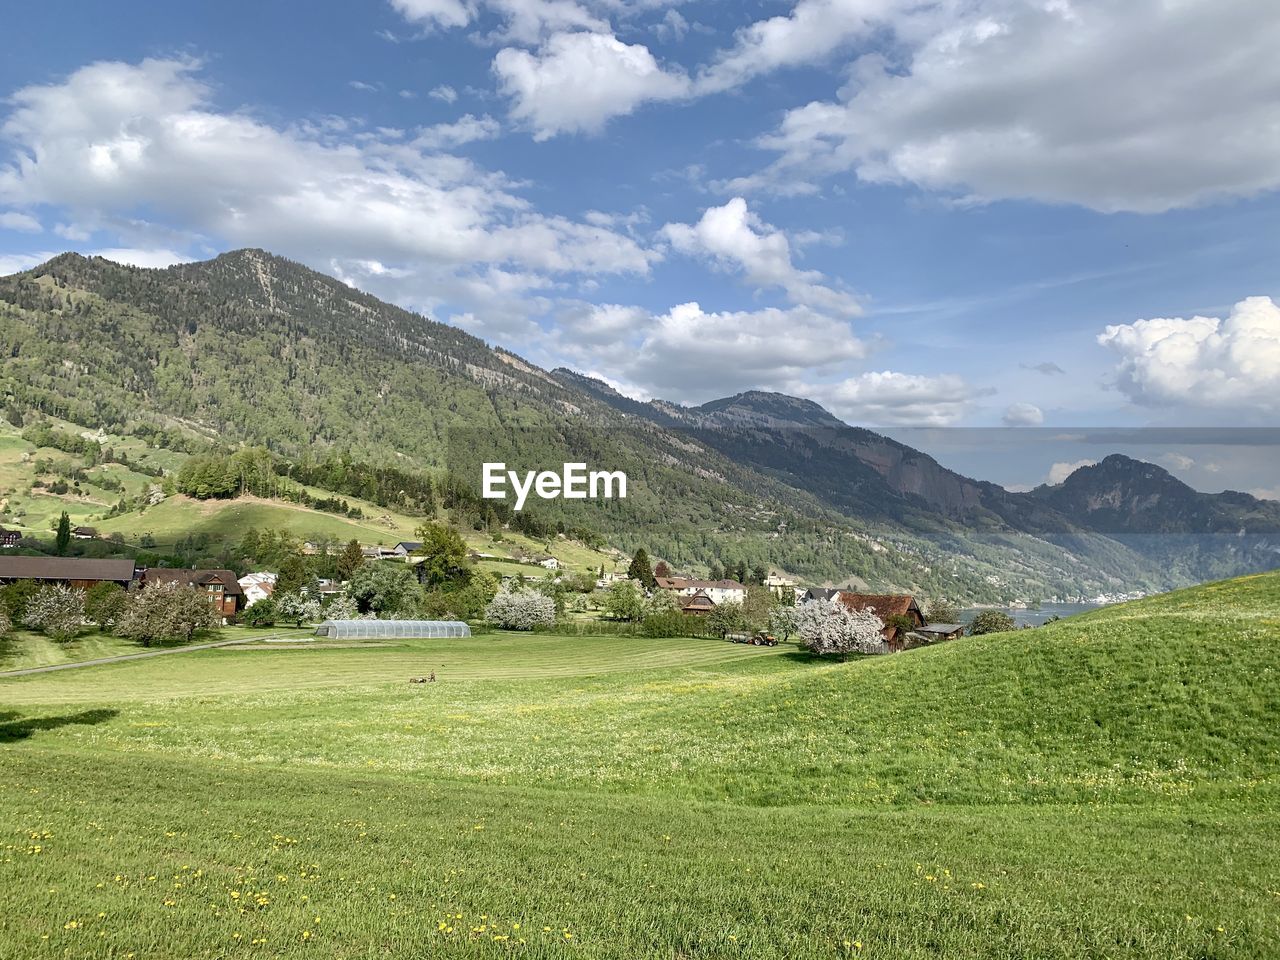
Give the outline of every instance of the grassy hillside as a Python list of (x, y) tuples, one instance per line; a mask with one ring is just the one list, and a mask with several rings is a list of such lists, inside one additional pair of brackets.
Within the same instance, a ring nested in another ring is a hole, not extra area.
[[(537, 957), (1273, 957), (1280, 949), (1276, 918), (1279, 869), (1280, 574), (1267, 574), (1096, 612), (1035, 630), (968, 639), (886, 658), (816, 664), (787, 645), (769, 650), (711, 641), (495, 636), (348, 647), (222, 650), (2, 681), (0, 800), (10, 812), (0, 879), (20, 900), (0, 927), (0, 955), (75, 956), (493, 956), (515, 950)], [(406, 678), (435, 670), (439, 683), (412, 687)]]

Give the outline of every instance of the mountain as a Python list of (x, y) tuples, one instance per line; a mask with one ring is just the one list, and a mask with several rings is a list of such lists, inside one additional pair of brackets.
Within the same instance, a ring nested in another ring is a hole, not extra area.
[[(45, 417), (143, 439), (156, 446), (188, 453), (260, 443), (282, 460), (306, 464), (339, 458), (449, 476), (478, 485), (480, 461), (501, 459), (525, 469), (555, 467), (572, 459), (628, 472), (627, 500), (538, 504), (553, 523), (594, 529), (624, 551), (642, 546), (688, 570), (736, 560), (786, 570), (811, 582), (856, 583), (980, 601), (1179, 585), (1199, 577), (1200, 559), (1169, 571), (1166, 555), (1122, 539), (1096, 496), (1074, 483), (1021, 495), (957, 474), (923, 453), (869, 430), (848, 426), (811, 401), (757, 390), (694, 407), (626, 398), (603, 382), (566, 370), (547, 371), (459, 330), (378, 300), (292, 261), (253, 249), (154, 271), (68, 254), (0, 281), (0, 348), (8, 359), (0, 376), (10, 420)], [(1217, 535), (1232, 516), (1262, 523), (1269, 510), (1241, 493), (1188, 503), (1180, 518), (1198, 533)], [(1174, 500), (1142, 498), (1142, 466), (1116, 466), (1135, 475), (1124, 534)], [(1253, 570), (1268, 554), (1235, 550), (1223, 563)], [(460, 524), (485, 522), (480, 515), (455, 516)]]

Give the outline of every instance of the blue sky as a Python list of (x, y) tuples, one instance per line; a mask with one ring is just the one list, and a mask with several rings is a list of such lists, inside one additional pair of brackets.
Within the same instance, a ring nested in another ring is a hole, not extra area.
[[(260, 245), (475, 333), (541, 364), (573, 366), (634, 395), (697, 403), (753, 387), (809, 396), (851, 422), (883, 427), (1267, 426), (1275, 421), (1280, 385), (1280, 249), (1280, 18), (1257, 0), (796, 0), (754, 3), (597, 0), (383, 0), (360, 3), (275, 4), (36, 4), (8, 22), (0, 92), (0, 273), (25, 268), (67, 248), (153, 266)], [(1159, 452), (1173, 472), (1206, 489), (1220, 481), (1184, 463), (1198, 459), (1168, 446)], [(1045, 463), (1026, 457), (994, 480), (1025, 485), (1044, 478)], [(1254, 468), (1239, 483), (1272, 492)]]

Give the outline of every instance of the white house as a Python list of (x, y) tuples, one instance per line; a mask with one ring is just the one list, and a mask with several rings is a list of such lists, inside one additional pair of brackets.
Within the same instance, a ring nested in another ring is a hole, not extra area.
[(245, 596), (245, 607), (251, 606), (258, 601), (266, 599), (273, 595), (277, 579), (277, 574), (270, 572), (255, 572), (244, 575), (237, 581)]
[(555, 557), (547, 557), (547, 558), (539, 561), (539, 565), (550, 570), (556, 570), (561, 568), (561, 563)]
[(712, 581), (675, 577), (658, 577), (656, 581), (658, 588), (682, 597), (689, 597), (699, 592), (703, 593), (718, 605), (725, 602), (743, 602), (746, 598), (746, 587), (738, 581), (726, 579)]

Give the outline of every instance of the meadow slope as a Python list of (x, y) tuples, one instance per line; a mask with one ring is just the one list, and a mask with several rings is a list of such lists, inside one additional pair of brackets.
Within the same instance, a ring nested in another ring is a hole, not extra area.
[[(47, 957), (417, 956), (752, 957), (1269, 957), (1280, 953), (1280, 825), (1275, 794), (1280, 763), (1280, 575), (1270, 574), (1170, 594), (1024, 632), (975, 638), (886, 658), (817, 664), (788, 646), (766, 651), (710, 641), (497, 636), (361, 647), (227, 649), (0, 682), (0, 794), (7, 810), (0, 879), (20, 900), (0, 921), (0, 955)], [(441, 682), (414, 688), (406, 678), (431, 669)]]

